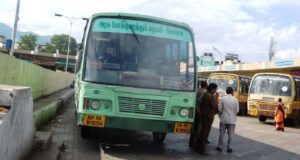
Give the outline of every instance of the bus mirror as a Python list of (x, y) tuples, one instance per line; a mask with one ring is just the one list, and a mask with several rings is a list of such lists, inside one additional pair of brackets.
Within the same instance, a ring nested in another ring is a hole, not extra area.
[(200, 59), (198, 55), (196, 58), (197, 58), (197, 62), (199, 62)]

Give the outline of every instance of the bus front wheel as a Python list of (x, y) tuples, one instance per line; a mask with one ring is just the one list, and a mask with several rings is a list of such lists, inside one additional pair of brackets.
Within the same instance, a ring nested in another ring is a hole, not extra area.
[(163, 143), (164, 139), (165, 140), (167, 133), (157, 132), (153, 132), (152, 135), (153, 135), (153, 139), (154, 143), (160, 144)]
[(260, 123), (261, 122), (265, 122), (267, 119), (267, 117), (265, 116), (260, 115), (259, 118)]

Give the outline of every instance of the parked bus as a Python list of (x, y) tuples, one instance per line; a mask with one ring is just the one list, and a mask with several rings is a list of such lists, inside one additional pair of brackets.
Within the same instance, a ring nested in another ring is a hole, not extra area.
[(81, 136), (88, 137), (92, 127), (124, 129), (142, 131), (149, 131), (153, 133), (153, 138), (155, 142), (163, 142), (168, 132), (179, 133), (189, 133), (194, 119), (195, 102), (197, 89), (196, 64), (196, 55), (195, 46), (192, 29), (186, 24), (170, 20), (149, 16), (135, 14), (121, 13), (101, 13), (92, 15), (85, 30), (82, 51), (80, 52), (76, 74), (75, 91), (77, 119), (77, 123), (81, 128)]
[(248, 100), (248, 113), (253, 116), (258, 116), (260, 122), (265, 122), (267, 118), (273, 118), (274, 116), (275, 109), (278, 104), (278, 98), (282, 98), (284, 104), (287, 110), (286, 111), (285, 117), (295, 124), (295, 125), (299, 123), (300, 119), (300, 112), (299, 114), (300, 106), (300, 77), (293, 76), (288, 74), (272, 73), (259, 73), (254, 76), (251, 83), (249, 95)]
[(240, 108), (239, 114), (242, 115), (247, 115), (247, 100), (249, 87), (251, 80), (251, 78), (250, 77), (242, 76), (234, 74), (226, 73), (211, 73), (208, 79), (208, 83), (215, 83), (218, 85), (218, 89), (217, 92), (219, 93), (220, 97), (222, 97), (226, 95), (226, 88), (230, 86), (231, 87), (233, 88), (234, 92), (234, 96), (238, 99)]

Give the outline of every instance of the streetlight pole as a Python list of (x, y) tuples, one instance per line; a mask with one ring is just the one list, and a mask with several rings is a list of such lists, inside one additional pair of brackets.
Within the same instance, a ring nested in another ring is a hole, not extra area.
[(64, 17), (69, 21), (70, 25), (69, 35), (68, 38), (68, 43), (67, 54), (66, 61), (65, 70), (67, 73), (68, 69), (69, 57), (70, 49), (70, 45), (71, 35), (73, 23), (78, 19), (81, 19), (86, 20), (85, 18), (81, 18), (71, 17), (65, 16), (61, 14), (55, 13), (55, 16), (60, 17)]
[(68, 38), (68, 43), (67, 54), (66, 61), (65, 70), (67, 73), (68, 65), (69, 57), (70, 47), (70, 43), (72, 28), (73, 23), (76, 19), (74, 17), (70, 17), (55, 13), (55, 16), (60, 17), (64, 17), (69, 21), (70, 25), (69, 35)]
[(222, 54), (217, 48), (213, 47), (213, 51), (214, 50), (218, 53), (220, 54), (220, 64), (221, 66), (222, 58)]
[(69, 56), (70, 48), (70, 41), (72, 29), (73, 22), (74, 21), (70, 20), (70, 28), (68, 40), (67, 56), (66, 62), (66, 66), (65, 70), (67, 73), (68, 67)]
[(10, 51), (9, 55), (10, 53), (10, 56), (13, 56), (14, 50), (15, 38), (16, 36), (17, 26), (19, 18), (19, 14), (20, 0), (17, 1), (17, 6), (15, 16), (14, 26), (12, 34), (12, 42)]

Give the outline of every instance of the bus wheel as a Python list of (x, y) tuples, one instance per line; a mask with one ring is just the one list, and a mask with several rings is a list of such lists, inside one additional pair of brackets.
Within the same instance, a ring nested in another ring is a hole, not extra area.
[(260, 123), (261, 122), (265, 122), (267, 118), (268, 117), (260, 115), (259, 118)]
[(81, 137), (85, 139), (90, 138), (91, 134), (91, 127), (86, 126), (82, 126), (80, 127)]
[(157, 132), (153, 132), (152, 135), (153, 135), (153, 139), (154, 143), (161, 144), (162, 144), (166, 137), (167, 133)]

